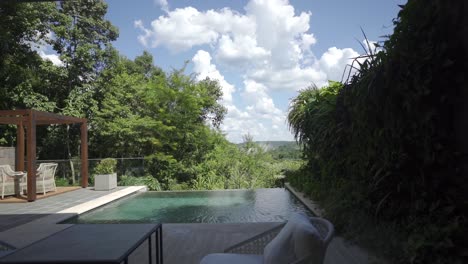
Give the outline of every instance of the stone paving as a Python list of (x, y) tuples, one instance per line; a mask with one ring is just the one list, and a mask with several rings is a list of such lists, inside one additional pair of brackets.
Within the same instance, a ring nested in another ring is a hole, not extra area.
[(93, 188), (85, 188), (42, 199), (27, 203), (20, 203), (0, 204), (0, 232), (4, 231), (13, 227), (21, 225), (42, 217), (59, 212), (66, 209), (104, 196), (121, 190), (127, 187), (118, 187), (109, 191), (94, 191)]

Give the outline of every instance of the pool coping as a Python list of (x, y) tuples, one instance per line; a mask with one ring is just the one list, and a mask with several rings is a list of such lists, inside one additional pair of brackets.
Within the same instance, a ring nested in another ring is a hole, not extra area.
[(0, 233), (2, 241), (3, 241), (17, 248), (22, 248), (38, 240), (42, 239), (73, 225), (74, 224), (60, 224), (61, 222), (99, 207), (125, 197), (140, 192), (148, 191), (146, 186), (129, 186), (121, 190), (116, 191), (95, 199), (68, 208), (39, 218), (27, 223), (8, 229)]

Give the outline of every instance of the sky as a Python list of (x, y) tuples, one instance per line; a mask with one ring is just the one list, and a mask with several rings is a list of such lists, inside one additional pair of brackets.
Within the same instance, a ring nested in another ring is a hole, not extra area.
[(186, 74), (191, 74), (198, 80), (208, 77), (219, 81), (223, 91), (222, 104), (227, 108), (228, 112), (221, 128), (230, 142), (241, 143), (243, 135), (250, 134), (256, 141), (294, 140), (286, 121), (289, 102), (303, 89), (313, 84), (321, 88), (330, 80), (340, 81), (345, 65), (364, 51), (361, 45), (364, 39), (361, 28), (371, 42), (382, 41), (394, 30), (392, 21), (397, 15), (403, 0), (242, 0), (229, 1), (225, 0), (140, 0), (136, 1), (106, 0), (108, 7), (107, 19), (119, 28), (119, 39), (113, 43), (121, 54), (132, 59), (146, 50), (153, 55), (156, 65), (167, 71), (181, 68), (187, 60)]

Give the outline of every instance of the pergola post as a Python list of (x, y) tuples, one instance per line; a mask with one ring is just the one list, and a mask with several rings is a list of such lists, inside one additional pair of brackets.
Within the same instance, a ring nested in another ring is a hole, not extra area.
[(87, 122), (83, 122), (80, 127), (81, 133), (81, 174), (82, 182), (81, 184), (84, 189), (88, 186), (88, 145)]
[(25, 138), (25, 134), (24, 127), (22, 122), (20, 122), (17, 126), (17, 135), (16, 154), (16, 171), (24, 171), (24, 164)]
[(27, 124), (27, 173), (28, 171), (27, 178), (27, 191), (28, 189), (27, 198), (30, 203), (31, 202), (36, 200), (36, 120), (34, 111), (30, 110), (28, 115)]
[[(31, 110), (0, 110), (0, 125), (6, 124), (15, 125), (17, 126), (17, 135), (16, 158), (17, 162), (16, 167), (17, 171), (27, 171), (27, 181), (28, 201), (32, 201), (36, 200), (36, 127), (38, 125), (65, 124), (72, 124), (76, 123), (81, 124), (81, 163), (82, 187), (88, 187), (88, 142), (87, 119), (69, 116), (67, 116), (30, 109)], [(25, 169), (25, 150), (26, 148), (27, 168)]]

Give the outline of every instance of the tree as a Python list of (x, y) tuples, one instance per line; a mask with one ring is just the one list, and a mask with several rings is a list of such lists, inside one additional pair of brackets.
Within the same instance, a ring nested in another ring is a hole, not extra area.
[(148, 167), (151, 173), (164, 183), (164, 179), (174, 177), (180, 181), (188, 181), (194, 177), (193, 172), (189, 169), (202, 161), (204, 156), (215, 147), (215, 131), (221, 123), (226, 111), (224, 107), (219, 104), (222, 94), (219, 84), (215, 81), (208, 79), (198, 82), (183, 73), (183, 69), (167, 74), (153, 64), (153, 58), (149, 53), (145, 52), (133, 61), (118, 55), (109, 63), (109, 67), (103, 71), (98, 81), (99, 89), (95, 97), (99, 102), (98, 107), (93, 114), (94, 118), (92, 125), (94, 129), (92, 140), (99, 143), (100, 148), (92, 150), (97, 156), (107, 155), (122, 156), (146, 156)]
[(42, 40), (47, 31), (46, 20), (53, 7), (51, 4), (34, 4), (16, 3), (16, 1), (2, 1), (0, 4), (0, 78), (1, 82), (0, 97), (0, 109), (4, 109), (21, 108), (33, 106), (47, 109), (54, 106), (39, 92), (44, 88), (40, 80), (44, 71), (44, 63), (33, 48), (34, 44)]
[[(53, 3), (17, 3), (17, 1), (0, 1), (0, 110), (32, 108), (49, 111), (55, 108), (55, 103), (47, 95), (48, 91), (48, 87), (53, 80), (56, 72), (52, 70), (54, 66), (48, 61), (43, 61), (36, 51), (36, 47), (44, 38), (47, 32), (47, 23), (50, 14), (55, 7)], [(4, 144), (13, 145), (16, 135), (14, 127), (2, 126), (0, 129), (2, 130), (0, 142)]]

